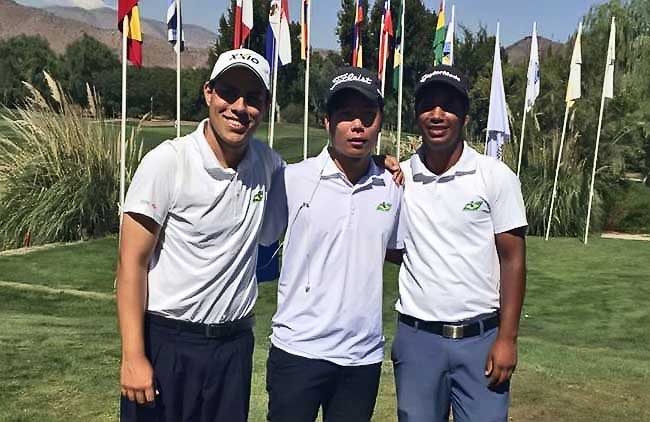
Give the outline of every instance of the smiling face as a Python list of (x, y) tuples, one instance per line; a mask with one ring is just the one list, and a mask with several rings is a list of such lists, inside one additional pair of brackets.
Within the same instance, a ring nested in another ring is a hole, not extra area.
[(333, 100), (330, 114), (325, 119), (325, 124), (329, 134), (332, 146), (336, 153), (348, 158), (357, 159), (368, 157), (375, 149), (382, 122), (382, 113), (378, 105), (354, 90), (345, 89)]
[(462, 129), (467, 121), (467, 107), (465, 101), (458, 91), (446, 84), (434, 83), (424, 89), (416, 101), (416, 110), (417, 122), (420, 129), (425, 146), (432, 150), (449, 150), (455, 148), (462, 139)]
[(244, 67), (238, 66), (226, 71), (216, 79), (204, 85), (204, 96), (209, 109), (209, 126), (207, 130), (211, 132), (222, 147), (234, 150), (240, 150), (245, 149), (250, 139), (259, 125), (268, 107), (268, 93), (261, 80), (251, 71)]

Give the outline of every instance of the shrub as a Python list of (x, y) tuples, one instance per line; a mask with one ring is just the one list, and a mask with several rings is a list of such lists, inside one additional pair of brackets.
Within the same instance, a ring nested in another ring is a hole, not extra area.
[[(50, 91), (49, 99), (31, 85), (24, 83), (30, 94), (24, 105), (13, 111), (6, 109), (0, 113), (0, 117), (8, 127), (0, 137), (0, 249), (22, 246), (26, 235), (35, 243), (78, 240), (117, 232), (119, 226), (118, 203), (120, 173), (119, 168), (120, 153), (118, 128), (104, 120), (99, 99), (87, 86), (88, 108), (82, 108), (73, 104), (57, 82), (45, 73)], [(127, 142), (126, 156), (127, 182), (134, 171), (141, 152), (134, 146), (135, 130)]]

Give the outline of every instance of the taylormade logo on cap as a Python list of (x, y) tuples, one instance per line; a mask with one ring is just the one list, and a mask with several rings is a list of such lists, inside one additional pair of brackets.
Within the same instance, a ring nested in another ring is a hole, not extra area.
[(422, 76), (420, 80), (420, 84), (425, 82), (429, 79), (435, 76), (445, 76), (453, 79), (460, 83), (461, 81), (460, 77), (456, 75), (445, 70), (436, 70), (434, 71), (429, 73)]
[(330, 91), (334, 90), (337, 86), (343, 83), (352, 81), (357, 82), (363, 83), (367, 85), (372, 85), (372, 80), (371, 78), (352, 73), (346, 73), (335, 77), (332, 81), (332, 86), (330, 87)]

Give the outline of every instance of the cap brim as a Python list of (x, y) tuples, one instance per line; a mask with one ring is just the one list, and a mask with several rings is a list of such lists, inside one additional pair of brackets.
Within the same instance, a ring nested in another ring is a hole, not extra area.
[(233, 68), (240, 67), (245, 68), (249, 70), (260, 80), (267, 91), (270, 91), (270, 86), (263, 76), (253, 67), (245, 63), (239, 62), (227, 66), (224, 68), (210, 79), (210, 82), (215, 80), (222, 75), (227, 71)]
[(380, 107), (383, 107), (384, 103), (383, 99), (379, 93), (372, 92), (371, 90), (367, 90), (361, 89), (356, 86), (340, 86), (330, 93), (327, 100), (327, 105), (329, 106), (333, 99), (342, 92), (347, 90), (354, 91), (362, 95), (367, 99), (375, 103)]

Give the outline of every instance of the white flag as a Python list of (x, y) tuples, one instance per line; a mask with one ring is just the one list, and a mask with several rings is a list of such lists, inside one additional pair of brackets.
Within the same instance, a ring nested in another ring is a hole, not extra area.
[(492, 77), (488, 119), (486, 149), (486, 154), (502, 160), (502, 155), (503, 145), (510, 140), (510, 132), (504, 87), (503, 83), (500, 50), (499, 25), (497, 22), (497, 27)]
[(168, 0), (167, 17), (168, 37), (168, 41), (173, 45), (175, 52), (178, 47), (179, 49), (178, 36), (179, 28), (180, 26), (181, 38), (180, 47), (180, 51), (184, 51), (185, 36), (182, 27), (182, 17), (181, 20), (180, 25), (178, 24), (177, 13), (177, 9), (176, 0)]
[(451, 18), (450, 22), (447, 29), (446, 37), (443, 48), (443, 53), (442, 64), (449, 65), (453, 65), (454, 61), (454, 37), (455, 15), (455, 5), (452, 5)]
[(269, 11), (269, 24), (266, 36), (266, 57), (273, 69), (274, 63), (274, 49), (278, 47), (278, 52), (279, 60), (281, 65), (286, 65), (292, 62), (291, 51), (291, 39), (289, 25), (289, 13), (287, 0), (271, 0)]
[(582, 22), (580, 22), (571, 60), (570, 72), (565, 101), (567, 102), (568, 107), (573, 106), (574, 102), (581, 97), (581, 66), (582, 62), (581, 55), (581, 44)]
[(614, 98), (613, 90), (614, 92), (614, 77), (615, 55), (615, 38), (616, 36), (615, 19), (613, 16), (612, 19), (610, 34), (607, 57), (607, 62), (606, 66), (604, 83), (603, 88), (603, 96), (606, 98)]
[(528, 112), (533, 108), (535, 101), (539, 94), (540, 90), (540, 68), (538, 44), (537, 38), (536, 23), (534, 23), (531, 41), (531, 46), (527, 77), (527, 83), (525, 103), (525, 111)]

